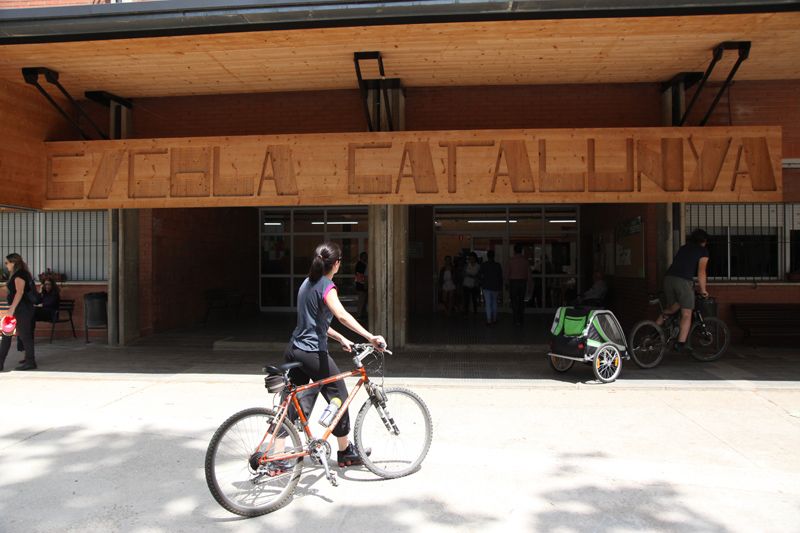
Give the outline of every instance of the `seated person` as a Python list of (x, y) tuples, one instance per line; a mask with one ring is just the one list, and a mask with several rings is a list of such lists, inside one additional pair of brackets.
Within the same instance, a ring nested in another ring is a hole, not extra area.
[(578, 298), (578, 303), (588, 305), (592, 305), (603, 306), (608, 292), (608, 287), (604, 279), (603, 273), (599, 271), (595, 271), (593, 274), (593, 285)]
[[(58, 309), (60, 301), (60, 290), (55, 282), (49, 278), (45, 278), (42, 284), (40, 293), (42, 301), (41, 305), (34, 306), (34, 321), (32, 329), (35, 332), (36, 321), (42, 321), (53, 322), (57, 317)], [(24, 351), (24, 344), (19, 336), (17, 339), (17, 347), (18, 351)]]
[(41, 296), (42, 302), (41, 306), (36, 306), (35, 311), (35, 321), (53, 321), (56, 317), (58, 311), (60, 300), (60, 290), (55, 282), (48, 278), (43, 281), (41, 288)]

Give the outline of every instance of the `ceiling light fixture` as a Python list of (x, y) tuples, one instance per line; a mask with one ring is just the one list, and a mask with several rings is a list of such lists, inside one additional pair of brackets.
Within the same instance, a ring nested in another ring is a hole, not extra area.
[(507, 220), (509, 221), (503, 220), (468, 220), (467, 223), (474, 224), (487, 224), (510, 223), (517, 223), (517, 220)]

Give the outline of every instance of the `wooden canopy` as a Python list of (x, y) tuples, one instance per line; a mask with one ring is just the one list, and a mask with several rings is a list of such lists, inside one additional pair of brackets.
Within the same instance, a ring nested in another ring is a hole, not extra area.
[[(400, 78), (405, 86), (511, 85), (530, 84), (663, 82), (682, 71), (704, 71), (711, 58), (711, 50), (722, 41), (741, 40), (752, 41), (752, 52), (737, 74), (739, 80), (800, 79), (800, 13), (766, 13), (754, 14), (608, 19), (542, 20), (348, 27), (36, 44), (0, 46), (0, 79), (21, 83), (21, 67), (43, 66), (60, 72), (63, 85), (78, 98), (87, 90), (103, 90), (127, 97), (244, 93), (355, 88), (353, 52), (376, 50), (383, 54), (387, 77)], [(716, 70), (715, 78), (723, 79), (736, 55), (731, 51)]]

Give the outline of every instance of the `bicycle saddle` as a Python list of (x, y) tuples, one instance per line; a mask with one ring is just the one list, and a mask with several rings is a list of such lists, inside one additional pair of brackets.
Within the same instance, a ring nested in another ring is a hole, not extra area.
[(264, 371), (268, 374), (273, 375), (277, 375), (285, 373), (294, 368), (302, 367), (302, 363), (298, 362), (288, 362), (276, 366), (270, 365), (264, 367)]
[(655, 304), (659, 303), (663, 294), (664, 293), (649, 293), (648, 296), (648, 300), (649, 304)]

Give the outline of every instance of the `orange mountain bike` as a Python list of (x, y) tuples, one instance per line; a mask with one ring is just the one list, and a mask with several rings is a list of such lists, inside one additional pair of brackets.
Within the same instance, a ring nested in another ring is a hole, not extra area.
[[(293, 385), (288, 372), (302, 364), (294, 362), (266, 368), (265, 385), (269, 392), (279, 394), (276, 408), (250, 408), (234, 414), (219, 427), (210, 441), (205, 460), (205, 473), (208, 486), (215, 500), (228, 511), (244, 516), (255, 516), (275, 511), (289, 502), (302, 472), (305, 457), (323, 468), (327, 479), (336, 487), (338, 478), (329, 465), (331, 447), (327, 440), (359, 390), (364, 386), (368, 397), (358, 413), (354, 426), (355, 446), (365, 467), (377, 476), (388, 479), (402, 477), (418, 470), (430, 447), (432, 436), (432, 420), (427, 406), (417, 394), (404, 388), (386, 387), (369, 379), (369, 373), (382, 375), (385, 354), (392, 354), (388, 350), (378, 351), (370, 344), (355, 344), (354, 349), (354, 369), (302, 386)], [(358, 381), (320, 438), (314, 436), (308, 418), (300, 406), (298, 394), (348, 377), (359, 377)], [(291, 405), (299, 417), (293, 422), (288, 415)]]

